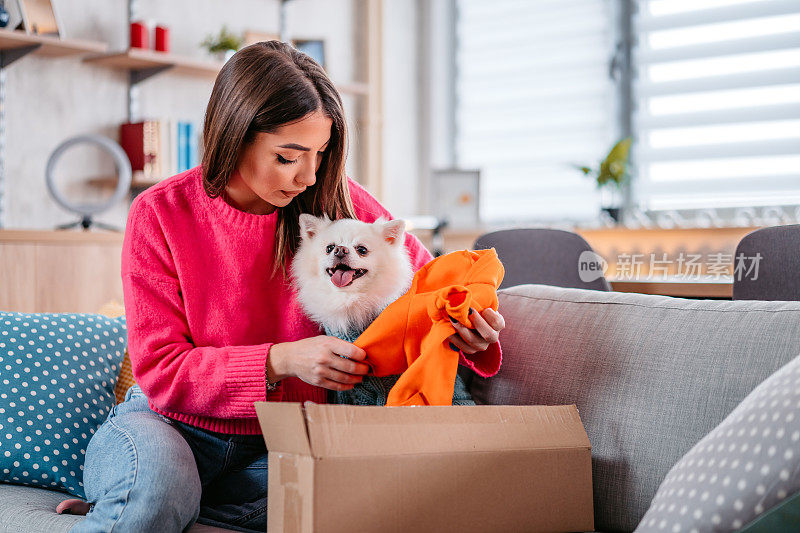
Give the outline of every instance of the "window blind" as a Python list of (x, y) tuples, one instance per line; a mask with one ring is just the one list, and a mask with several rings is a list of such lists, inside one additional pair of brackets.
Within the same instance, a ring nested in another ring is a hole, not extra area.
[(608, 75), (609, 59), (613, 51), (613, 26), (610, 2), (599, 0), (456, 0), (456, 123), (455, 156), (458, 167), (481, 170), (481, 214), (485, 221), (497, 223), (536, 220), (592, 219), (598, 215), (600, 198), (593, 181), (583, 176), (572, 164), (596, 166), (612, 146), (614, 139), (614, 87)]
[(655, 210), (800, 204), (800, 3), (796, 0), (646, 0), (638, 3), (639, 9), (633, 20), (637, 43), (632, 54), (637, 77), (634, 84), (636, 145), (634, 151), (639, 177), (637, 197), (642, 206)]

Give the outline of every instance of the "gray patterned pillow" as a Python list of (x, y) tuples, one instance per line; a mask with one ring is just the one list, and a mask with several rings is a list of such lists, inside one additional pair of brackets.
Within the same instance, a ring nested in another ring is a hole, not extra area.
[(800, 525), (797, 521), (800, 516), (800, 357), (796, 357), (755, 388), (730, 414), (723, 422), (707, 435), (674, 465), (660, 486), (636, 532), (714, 532), (742, 530), (753, 531), (800, 531)]

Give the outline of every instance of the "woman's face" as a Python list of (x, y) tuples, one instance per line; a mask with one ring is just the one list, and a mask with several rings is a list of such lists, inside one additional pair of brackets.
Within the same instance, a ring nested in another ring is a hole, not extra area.
[(244, 147), (237, 162), (237, 167), (225, 190), (228, 203), (245, 212), (256, 214), (270, 214), (277, 208), (287, 206), (293, 198), (315, 183), (316, 175), (331, 136), (332, 121), (318, 109), (297, 122), (280, 127), (273, 133), (257, 133), (255, 139)]

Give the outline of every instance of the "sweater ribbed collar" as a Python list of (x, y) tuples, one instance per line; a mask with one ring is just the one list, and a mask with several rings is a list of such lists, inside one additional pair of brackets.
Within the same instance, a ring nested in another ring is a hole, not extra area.
[(242, 225), (255, 228), (262, 228), (266, 226), (275, 226), (277, 219), (278, 209), (267, 215), (262, 215), (244, 212), (228, 204), (224, 198), (224, 194), (214, 198), (210, 198), (205, 191), (202, 182), (202, 174), (198, 173), (198, 178), (199, 192), (215, 212), (225, 219), (236, 225)]

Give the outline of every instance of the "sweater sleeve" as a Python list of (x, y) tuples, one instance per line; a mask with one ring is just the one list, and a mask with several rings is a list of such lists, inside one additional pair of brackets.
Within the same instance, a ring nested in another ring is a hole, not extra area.
[[(459, 364), (466, 366), (482, 377), (490, 377), (496, 374), (499, 370), (502, 359), (502, 352), (499, 341), (489, 346), (485, 351), (467, 355), (460, 351)], [(358, 183), (348, 177), (348, 183), (355, 210), (359, 219), (366, 222), (373, 222), (378, 218), (382, 216), (391, 220), (392, 216), (381, 204)], [(414, 272), (416, 272), (434, 258), (416, 236), (407, 232), (405, 243), (408, 250)]]
[(485, 378), (494, 376), (499, 370), (502, 360), (502, 351), (499, 341), (489, 346), (485, 351), (469, 355), (469, 357), (459, 350), (459, 364), (469, 368), (481, 377)]
[(265, 366), (271, 343), (248, 346), (194, 346), (187, 322), (180, 284), (165, 235), (156, 212), (139, 197), (131, 207), (123, 243), (122, 260), (122, 283), (128, 333), (128, 348), (134, 377), (154, 407), (165, 411), (217, 418), (251, 418), (255, 416), (253, 402), (280, 398), (281, 390), (272, 391), (266, 398)]

